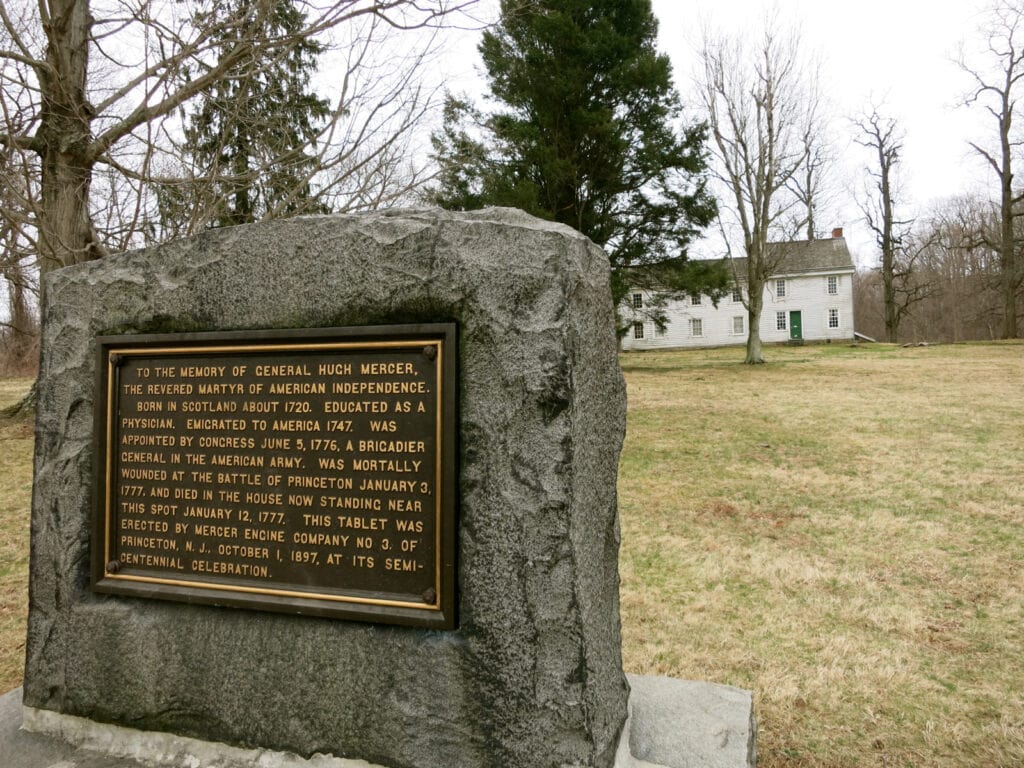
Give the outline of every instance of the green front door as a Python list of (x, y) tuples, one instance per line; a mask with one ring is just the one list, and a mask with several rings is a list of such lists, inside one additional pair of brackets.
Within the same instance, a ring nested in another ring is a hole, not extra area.
[(790, 340), (801, 340), (802, 338), (801, 311), (792, 311), (789, 313), (790, 329)]

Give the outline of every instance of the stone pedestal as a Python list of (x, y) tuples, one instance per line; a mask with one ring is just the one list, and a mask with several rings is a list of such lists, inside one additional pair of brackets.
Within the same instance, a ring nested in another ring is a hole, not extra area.
[[(72, 764), (77, 768), (251, 768), (384, 768), (358, 760), (317, 754), (306, 760), (291, 753), (232, 747), (163, 733), (143, 732), (43, 710), (27, 709), (22, 713), (20, 688), (0, 697), (0, 764), (7, 768), (53, 768)], [(750, 693), (727, 686), (657, 677), (630, 676), (629, 718), (621, 739), (613, 768), (756, 768), (755, 727)]]
[[(606, 255), (576, 232), (513, 211), (495, 209), (460, 215), (424, 210), (302, 219), (211, 231), (196, 238), (62, 270), (48, 277), (39, 385), (25, 704), (34, 709), (120, 726), (307, 756), (322, 753), (400, 768), (529, 768), (612, 765), (625, 716), (628, 687), (620, 663), (615, 482), (625, 414), (624, 384), (617, 364)], [(94, 473), (95, 339), (101, 335), (315, 328), (451, 322), (458, 324), (458, 629), (438, 631), (96, 594), (88, 586)]]

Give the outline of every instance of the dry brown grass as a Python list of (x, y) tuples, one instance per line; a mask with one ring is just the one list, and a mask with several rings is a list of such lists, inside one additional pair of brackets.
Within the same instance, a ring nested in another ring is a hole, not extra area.
[[(25, 418), (0, 418), (0, 530), (4, 533), (0, 537), (0, 694), (20, 685), (23, 673), (27, 604), (27, 581), (29, 550), (29, 516), (32, 481), (33, 424)], [(20, 400), (31, 387), (32, 379), (0, 379), (0, 410)]]
[[(624, 355), (630, 401), (629, 426), (620, 475), (622, 597), (625, 663), (629, 671), (717, 681), (753, 689), (759, 713), (761, 766), (945, 768), (1024, 766), (1024, 359), (1021, 343), (913, 348), (839, 346), (770, 349), (768, 367), (742, 367), (737, 349)], [(23, 665), (31, 476), (31, 426), (23, 421), (0, 421), (0, 594), (0, 693), (20, 683)], [(18, 400), (31, 383), (25, 379), (0, 381), (0, 407)]]
[(632, 354), (622, 357), (629, 390), (629, 425), (620, 474), (622, 600), (625, 662), (629, 671), (717, 681), (754, 690), (759, 717), (761, 766), (1017, 767), (1024, 765), (1024, 415), (1024, 344), (995, 344), (919, 348), (831, 346), (770, 349), (768, 367), (742, 366), (736, 349)]

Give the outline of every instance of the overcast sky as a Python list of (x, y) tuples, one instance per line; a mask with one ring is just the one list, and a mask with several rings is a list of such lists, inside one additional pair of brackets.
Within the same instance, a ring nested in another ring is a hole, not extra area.
[[(883, 105), (885, 113), (896, 118), (905, 130), (903, 181), (907, 203), (921, 210), (933, 200), (948, 197), (989, 180), (967, 145), (968, 138), (992, 129), (976, 111), (956, 107), (967, 84), (954, 62), (962, 42), (977, 44), (977, 13), (975, 3), (951, 0), (859, 0), (855, 2), (783, 0), (774, 3), (763, 0), (651, 0), (660, 24), (659, 48), (672, 58), (678, 88), (685, 98), (692, 85), (695, 43), (703, 20), (726, 31), (761, 18), (769, 7), (777, 7), (784, 21), (800, 26), (804, 40), (819, 51), (823, 61), (822, 83), (837, 115), (836, 125), (847, 188), (862, 186), (866, 150), (851, 142), (854, 134), (846, 119), (870, 108), (872, 100)], [(875, 246), (854, 202), (850, 199), (835, 215), (862, 263), (873, 257)], [(823, 230), (834, 226), (822, 220)]]
[[(966, 144), (970, 137), (990, 141), (993, 127), (979, 112), (957, 107), (967, 83), (953, 61), (962, 42), (978, 47), (976, 0), (684, 0), (651, 0), (660, 25), (659, 49), (671, 57), (677, 86), (685, 102), (692, 103), (694, 52), (703, 22), (728, 32), (760, 20), (768, 9), (775, 6), (786, 25), (799, 25), (804, 40), (822, 57), (821, 81), (836, 114), (835, 131), (840, 142), (842, 184), (848, 193), (846, 202), (820, 224), (824, 231), (841, 225), (859, 262), (866, 265), (876, 254), (873, 240), (852, 197), (854, 187), (863, 187), (863, 166), (869, 159), (865, 150), (852, 142), (856, 132), (846, 120), (870, 108), (872, 101), (883, 106), (883, 112), (897, 119), (905, 131), (903, 170), (904, 196), (913, 214), (927, 207), (929, 203), (991, 182)], [(471, 66), (480, 67), (474, 46), (480, 35), (468, 35), (460, 46)], [(485, 0), (493, 9), (498, 3)]]

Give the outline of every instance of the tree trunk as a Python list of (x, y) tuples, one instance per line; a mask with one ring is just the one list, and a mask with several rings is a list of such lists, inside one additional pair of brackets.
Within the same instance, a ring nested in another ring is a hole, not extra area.
[(85, 85), (87, 72), (90, 17), (87, 0), (50, 0), (50, 22), (44, 25), (47, 33), (46, 69), (41, 76), (42, 105), (39, 128), (34, 146), (41, 158), (41, 208), (39, 226), (40, 276), (61, 267), (103, 256), (102, 247), (97, 243), (88, 210), (89, 190), (93, 160), (90, 151), (92, 109), (86, 98)]
[(12, 255), (12, 262), (3, 268), (3, 277), (7, 284), (8, 304), (8, 314), (10, 325), (6, 352), (10, 363), (15, 370), (22, 370), (27, 367), (34, 348), (34, 341), (36, 337), (36, 325), (33, 311), (29, 302), (25, 271), (21, 261), (17, 260), (17, 255)]
[(890, 343), (898, 343), (898, 318), (894, 285), (892, 253), (883, 248), (882, 274), (884, 317), (886, 340)]
[(890, 344), (894, 344), (899, 341), (899, 323), (896, 313), (896, 293), (893, 289), (893, 285), (892, 272), (882, 271), (882, 286), (883, 300), (885, 304), (886, 320), (886, 339)]
[(1004, 291), (1004, 324), (1002, 324), (1002, 339), (1018, 339), (1017, 320), (1017, 254), (1013, 237), (1013, 227), (1011, 223), (1011, 239), (1008, 246), (1005, 241), (1002, 250), (1001, 268), (1002, 276), (1002, 291)]
[(745, 364), (761, 364), (765, 362), (762, 351), (762, 345), (760, 335), (760, 320), (763, 304), (764, 281), (752, 270), (748, 270), (748, 334), (746, 348)]
[(1014, 145), (1011, 139), (1013, 104), (1010, 98), (1012, 79), (1012, 69), (1008, 69), (1006, 85), (1002, 93), (1002, 112), (1000, 116), (1001, 164), (999, 175), (1001, 184), (1000, 207), (1000, 265), (1005, 304), (1004, 311), (1003, 338), (1010, 339), (1017, 338), (1017, 322), (1015, 250), (1016, 246), (1013, 223), (1013, 177), (1012, 166)]
[(880, 164), (879, 186), (881, 194), (882, 216), (882, 236), (881, 241), (884, 313), (887, 342), (898, 343), (898, 334), (899, 314), (896, 303), (895, 283), (895, 256), (896, 246), (894, 232), (894, 216), (892, 194), (890, 183), (890, 172), (898, 147), (887, 147), (882, 132), (878, 131), (878, 153)]

